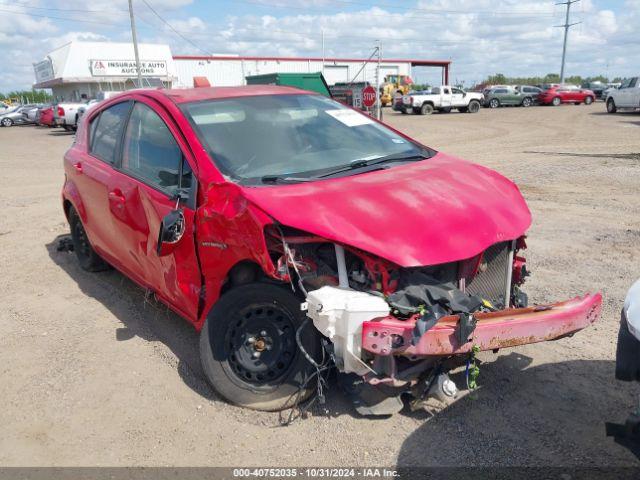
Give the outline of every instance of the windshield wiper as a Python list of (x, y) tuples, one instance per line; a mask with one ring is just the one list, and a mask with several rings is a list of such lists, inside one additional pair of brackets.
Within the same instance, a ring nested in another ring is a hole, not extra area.
[(408, 154), (404, 153), (405, 154), (393, 154), (371, 159), (358, 159), (353, 161), (348, 164), (314, 177), (315, 178), (324, 178), (348, 171), (389, 162), (395, 162), (415, 160), (421, 160), (430, 158), (427, 154), (417, 153)]
[(311, 178), (292, 177), (288, 176), (274, 175), (266, 175), (261, 178), (261, 183), (290, 183), (307, 182), (311, 180)]

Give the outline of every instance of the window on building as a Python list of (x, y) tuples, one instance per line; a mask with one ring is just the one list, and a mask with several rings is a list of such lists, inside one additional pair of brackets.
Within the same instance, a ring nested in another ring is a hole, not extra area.
[(112, 164), (116, 161), (119, 142), (124, 124), (130, 108), (130, 102), (123, 102), (112, 106), (101, 112), (100, 116), (93, 120), (90, 130), (90, 136), (91, 154), (105, 161)]

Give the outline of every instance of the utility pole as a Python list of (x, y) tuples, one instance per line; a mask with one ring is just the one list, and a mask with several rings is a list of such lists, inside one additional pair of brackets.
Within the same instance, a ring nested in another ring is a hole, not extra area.
[(555, 5), (566, 5), (566, 15), (565, 24), (557, 26), (556, 27), (564, 27), (564, 38), (563, 45), (562, 60), (560, 78), (560, 84), (564, 83), (565, 64), (568, 33), (570, 27), (582, 22), (571, 23), (573, 24), (569, 24), (570, 14), (570, 8), (572, 4), (581, 1), (579, 0), (568, 0), (565, 2), (560, 2)]
[(377, 61), (377, 65), (376, 80), (377, 84), (376, 88), (377, 96), (377, 119), (381, 120), (382, 113), (381, 110), (382, 106), (381, 101), (381, 94), (380, 90), (381, 86), (381, 66), (382, 46), (382, 42), (378, 40), (377, 51), (378, 56)]
[(324, 29), (321, 30), (322, 34), (322, 73), (324, 76), (325, 66), (325, 36)]
[(128, 0), (130, 17), (132, 36), (136, 65), (138, 84), (138, 88), (142, 88), (142, 78), (140, 61), (139, 56), (137, 39), (136, 32), (135, 22), (133, 10), (132, 0)]

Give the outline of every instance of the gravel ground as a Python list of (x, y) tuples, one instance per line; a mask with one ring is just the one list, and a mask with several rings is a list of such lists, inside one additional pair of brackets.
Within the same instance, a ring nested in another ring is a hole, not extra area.
[(0, 193), (3, 212), (0, 228), (0, 405), (0, 465), (144, 466), (431, 465), (639, 465), (637, 457), (604, 435), (604, 421), (622, 421), (637, 400), (638, 387), (614, 381), (614, 356), (620, 309), (626, 290), (640, 274), (638, 257), (640, 236), (640, 114), (606, 115), (602, 102), (591, 106), (508, 108), (471, 114), (435, 114), (429, 117), (401, 115), (385, 110), (385, 121), (433, 147), (495, 168), (518, 183), (534, 215), (526, 255), (532, 273), (526, 289), (534, 303), (565, 299), (590, 291), (603, 291), (605, 300), (602, 318), (596, 325), (567, 339), (483, 355), (479, 389), (432, 417), (423, 412), (403, 412), (387, 419), (360, 418), (334, 385), (326, 406), (288, 427), (279, 427), (278, 415), (240, 409), (220, 401), (204, 382), (197, 354), (197, 335), (185, 322), (158, 305), (145, 301), (143, 292), (116, 271), (91, 274), (80, 270), (73, 255), (55, 250), (60, 236), (69, 233), (58, 197), (63, 179), (62, 156), (74, 137), (59, 130), (31, 127), (0, 128), (0, 163), (6, 182)]

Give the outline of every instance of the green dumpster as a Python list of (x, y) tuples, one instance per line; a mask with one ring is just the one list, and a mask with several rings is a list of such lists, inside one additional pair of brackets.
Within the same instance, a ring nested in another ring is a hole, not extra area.
[(278, 85), (289, 86), (319, 93), (328, 97), (331, 97), (328, 86), (321, 72), (315, 73), (276, 73), (248, 76), (246, 77), (247, 85)]

